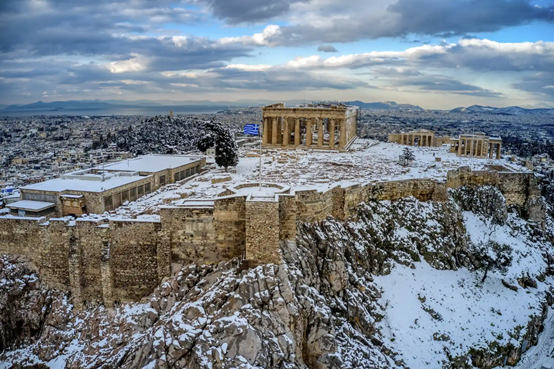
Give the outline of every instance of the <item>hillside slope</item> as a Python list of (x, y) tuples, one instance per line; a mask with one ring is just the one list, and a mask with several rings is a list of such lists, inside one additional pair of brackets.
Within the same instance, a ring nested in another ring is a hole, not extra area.
[[(242, 271), (235, 260), (217, 265), (187, 265), (163, 282), (155, 292), (141, 303), (124, 304), (113, 310), (90, 306), (78, 311), (68, 303), (68, 296), (44, 288), (36, 275), (12, 259), (4, 258), (0, 278), (3, 296), (13, 296), (0, 301), (1, 345), (5, 350), (0, 357), (0, 367), (10, 367), (10, 363), (27, 364), (42, 363), (51, 367), (198, 368), (384, 368), (408, 367), (449, 368), (491, 367), (520, 361), (522, 351), (540, 342), (543, 323), (552, 312), (554, 277), (553, 219), (549, 217), (544, 225), (528, 222), (519, 215), (519, 209), (507, 209), (502, 194), (495, 189), (485, 187), (477, 190), (463, 188), (451, 194), (451, 200), (445, 204), (420, 202), (412, 198), (391, 202), (374, 202), (360, 205), (357, 217), (342, 223), (331, 218), (318, 224), (301, 224), (296, 242), (282, 243), (283, 265), (263, 265)], [(492, 238), (512, 248), (513, 263), (504, 272), (491, 270), (483, 283), (483, 262), (472, 251), (472, 246)]]

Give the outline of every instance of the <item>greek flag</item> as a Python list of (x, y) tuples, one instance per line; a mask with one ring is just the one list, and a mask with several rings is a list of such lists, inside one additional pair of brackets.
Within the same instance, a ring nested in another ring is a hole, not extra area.
[(244, 134), (255, 135), (259, 135), (259, 124), (246, 124), (244, 127)]

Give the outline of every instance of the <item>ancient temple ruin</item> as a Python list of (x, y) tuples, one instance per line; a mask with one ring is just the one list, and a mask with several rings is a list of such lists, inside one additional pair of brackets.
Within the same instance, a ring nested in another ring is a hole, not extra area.
[(263, 107), (263, 125), (262, 129), (263, 135), (262, 143), (264, 148), (310, 148), (346, 151), (356, 137), (358, 107), (353, 106), (339, 105), (310, 105), (298, 107), (285, 107), (283, 102)]
[(455, 152), (458, 156), (462, 157), (493, 158), (500, 159), (501, 153), (502, 139), (499, 137), (488, 137), (482, 132), (478, 132), (474, 134), (462, 134), (457, 138), (452, 138), (450, 152)]
[(389, 142), (393, 142), (404, 145), (413, 146), (435, 147), (439, 147), (446, 143), (450, 143), (450, 137), (436, 136), (434, 131), (423, 129), (417, 129), (409, 132), (393, 133), (388, 135)]

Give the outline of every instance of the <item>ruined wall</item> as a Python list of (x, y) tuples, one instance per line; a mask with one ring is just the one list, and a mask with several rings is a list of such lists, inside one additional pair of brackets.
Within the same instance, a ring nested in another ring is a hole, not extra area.
[(498, 172), (499, 180), (499, 188), (505, 196), (507, 205), (517, 205), (524, 206), (529, 199), (541, 197), (540, 189), (537, 177), (530, 175), (527, 173), (503, 172)]
[(396, 143), (401, 144), (402, 144), (402, 134), (398, 133), (390, 133), (388, 136), (388, 142)]
[(457, 188), (463, 186), (494, 186), (499, 187), (499, 181), (500, 183), (499, 175), (497, 171), (473, 171), (468, 167), (462, 167), (457, 170), (452, 170), (447, 173), (447, 179), (446, 184), (447, 188)]

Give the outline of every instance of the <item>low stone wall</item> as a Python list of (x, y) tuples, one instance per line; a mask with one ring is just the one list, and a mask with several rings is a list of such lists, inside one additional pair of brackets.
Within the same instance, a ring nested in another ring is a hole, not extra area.
[(68, 221), (52, 219), (47, 223), (44, 218), (0, 218), (0, 253), (28, 256), (40, 271), (44, 280), (52, 287), (71, 291), (75, 302), (102, 302), (109, 307), (118, 301), (137, 300), (150, 293), (171, 270), (171, 263), (213, 263), (245, 256), (252, 264), (267, 263), (280, 263), (279, 241), (296, 239), (298, 222), (318, 222), (330, 216), (339, 219), (346, 219), (354, 215), (360, 203), (373, 200), (396, 200), (411, 196), (423, 201), (448, 201), (447, 189), (463, 186), (495, 186), (505, 195), (507, 204), (526, 207), (540, 201), (540, 192), (535, 174), (503, 171), (471, 171), (465, 168), (448, 173), (446, 182), (429, 179), (412, 179), (356, 185), (345, 188), (338, 186), (325, 191), (298, 191), (294, 194), (278, 194), (274, 198), (252, 199), (235, 195), (217, 198), (203, 205), (161, 208), (159, 222), (132, 220), (121, 221), (87, 220)]

